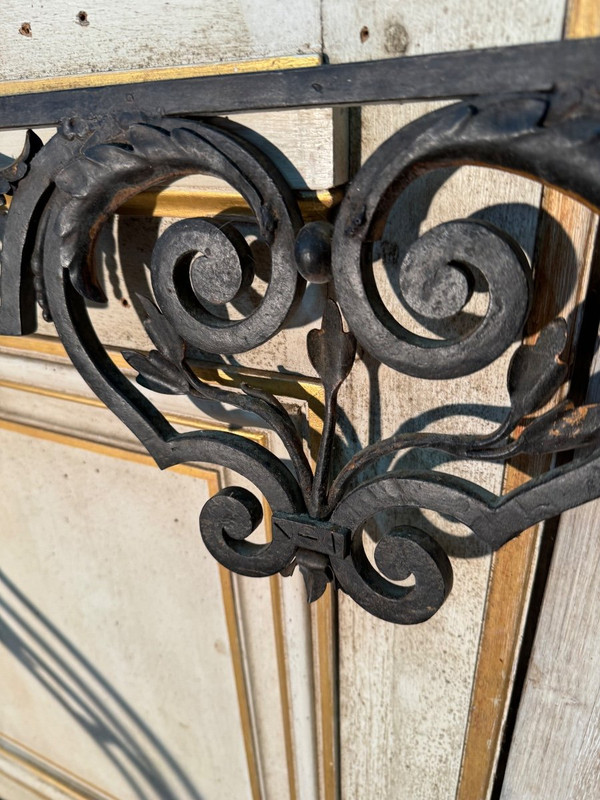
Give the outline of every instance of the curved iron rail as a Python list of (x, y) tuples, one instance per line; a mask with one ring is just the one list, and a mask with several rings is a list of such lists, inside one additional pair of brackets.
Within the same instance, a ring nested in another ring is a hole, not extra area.
[[(73, 363), (100, 399), (130, 428), (162, 468), (188, 460), (212, 462), (242, 474), (267, 498), (273, 513), (273, 540), (260, 546), (247, 540), (261, 520), (261, 506), (251, 491), (229, 486), (203, 505), (200, 530), (208, 550), (227, 568), (252, 577), (302, 570), (311, 601), (332, 581), (372, 614), (401, 625), (425, 621), (442, 605), (452, 586), (452, 567), (442, 547), (424, 532), (407, 526), (386, 532), (368, 553), (362, 527), (376, 513), (393, 507), (438, 510), (463, 523), (494, 549), (533, 524), (600, 495), (600, 405), (574, 408), (565, 402), (534, 418), (566, 378), (568, 367), (561, 358), (566, 342), (566, 323), (559, 319), (546, 326), (535, 345), (520, 345), (510, 363), (507, 379), (511, 405), (502, 424), (489, 435), (399, 434), (362, 449), (336, 475), (332, 475), (338, 391), (353, 367), (358, 342), (375, 359), (416, 379), (451, 378), (470, 374), (495, 361), (520, 334), (531, 305), (531, 275), (526, 256), (514, 239), (488, 223), (462, 219), (438, 225), (412, 244), (398, 269), (403, 303), (416, 317), (437, 320), (458, 315), (467, 303), (475, 276), (487, 286), (489, 301), (485, 315), (460, 338), (435, 340), (420, 337), (399, 323), (384, 305), (373, 274), (373, 252), (396, 197), (417, 177), (442, 166), (474, 163), (519, 172), (568, 192), (597, 209), (600, 205), (600, 40), (587, 40), (251, 75), (225, 76), (0, 97), (0, 128), (57, 124), (57, 134), (45, 145), (30, 131), (21, 157), (0, 172), (0, 191), (14, 196), (2, 223), (0, 334), (29, 334), (36, 329), (36, 300), (45, 318), (52, 321)], [(143, 386), (156, 391), (221, 401), (257, 414), (282, 438), (292, 469), (263, 447), (229, 432), (179, 433), (111, 362), (90, 321), (85, 301), (107, 302), (94, 270), (93, 247), (102, 224), (130, 197), (162, 181), (199, 171), (222, 178), (242, 194), (255, 216), (260, 237), (271, 253), (271, 272), (265, 293), (255, 310), (241, 319), (227, 320), (214, 309), (243, 295), (255, 275), (246, 241), (235, 226), (195, 218), (173, 224), (157, 240), (150, 265), (154, 299), (142, 298), (146, 329), (156, 348), (149, 353), (124, 352)], [(431, 97), (463, 99), (408, 124), (382, 144), (356, 174), (334, 223), (304, 222), (292, 192), (275, 166), (248, 138), (245, 128), (210, 113), (230, 111), (388, 102)], [(307, 281), (330, 284), (329, 298), (320, 328), (309, 332), (306, 350), (325, 390), (324, 429), (314, 473), (293, 420), (275, 397), (249, 386), (229, 391), (200, 381), (189, 363), (189, 346), (222, 355), (249, 351), (279, 333), (300, 301)], [(436, 448), (459, 458), (504, 460), (517, 453), (553, 452), (585, 447), (586, 454), (499, 498), (471, 482), (438, 472), (395, 471), (365, 480), (363, 470), (381, 457), (406, 448)]]

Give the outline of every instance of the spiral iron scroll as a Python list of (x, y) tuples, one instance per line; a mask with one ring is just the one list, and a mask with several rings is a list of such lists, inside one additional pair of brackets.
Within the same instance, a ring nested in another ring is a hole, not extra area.
[[(242, 487), (228, 487), (206, 502), (200, 514), (201, 537), (214, 557), (229, 569), (251, 577), (302, 571), (312, 601), (332, 582), (373, 615), (402, 625), (423, 622), (440, 608), (452, 586), (452, 565), (440, 544), (423, 531), (405, 525), (382, 534), (373, 548), (366, 547), (364, 529), (370, 518), (389, 509), (430, 509), (458, 520), (494, 549), (534, 523), (600, 495), (600, 450), (600, 410), (596, 405), (575, 409), (563, 402), (514, 432), (552, 397), (567, 375), (565, 322), (557, 320), (546, 327), (535, 345), (518, 347), (507, 371), (511, 406), (498, 430), (488, 435), (399, 434), (362, 449), (336, 475), (332, 475), (338, 390), (352, 369), (358, 342), (372, 357), (414, 378), (452, 378), (472, 373), (495, 361), (519, 336), (530, 309), (531, 271), (522, 249), (505, 233), (487, 223), (462, 219), (441, 224), (413, 242), (398, 269), (403, 304), (421, 319), (453, 318), (466, 306), (473, 279), (486, 284), (489, 300), (485, 315), (464, 335), (436, 341), (418, 336), (399, 323), (384, 306), (373, 272), (374, 249), (395, 199), (417, 176), (445, 165), (474, 163), (517, 171), (567, 191), (596, 207), (600, 206), (600, 107), (592, 94), (576, 101), (553, 92), (482, 97), (433, 112), (397, 132), (370, 157), (351, 183), (333, 226), (324, 222), (304, 224), (294, 196), (281, 175), (240, 126), (224, 119), (122, 118), (66, 121), (45, 148), (31, 140), (21, 159), (1, 175), (4, 192), (15, 192), (3, 235), (0, 322), (3, 333), (28, 333), (34, 328), (33, 295), (54, 325), (73, 363), (96, 393), (137, 436), (162, 468), (188, 460), (214, 463), (241, 473), (270, 504), (273, 519), (271, 541), (260, 545), (248, 540), (263, 516), (257, 496)], [(243, 195), (255, 217), (259, 235), (270, 251), (270, 275), (264, 297), (250, 313), (237, 320), (226, 319), (214, 309), (240, 298), (253, 281), (254, 264), (245, 238), (234, 225), (219, 225), (207, 218), (177, 221), (158, 238), (151, 260), (153, 299), (143, 298), (146, 329), (156, 348), (148, 353), (124, 352), (142, 385), (152, 390), (226, 402), (260, 415), (283, 440), (292, 468), (260, 445), (231, 433), (206, 431), (180, 434), (112, 363), (90, 323), (85, 300), (106, 301), (94, 270), (93, 247), (102, 224), (128, 198), (159, 182), (197, 171), (222, 178)], [(321, 328), (309, 332), (307, 351), (325, 389), (324, 431), (314, 472), (294, 423), (277, 399), (251, 386), (229, 391), (200, 380), (189, 358), (190, 347), (217, 354), (235, 354), (255, 348), (279, 332), (302, 297), (305, 281), (329, 284), (329, 297)], [(438, 449), (461, 458), (502, 460), (521, 452), (549, 452), (585, 447), (586, 454), (500, 498), (468, 481), (438, 472), (393, 471), (364, 481), (363, 470), (383, 456), (413, 447)]]

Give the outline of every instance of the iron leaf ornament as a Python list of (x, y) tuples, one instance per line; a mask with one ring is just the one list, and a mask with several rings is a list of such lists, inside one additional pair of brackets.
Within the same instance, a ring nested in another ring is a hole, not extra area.
[[(358, 347), (378, 361), (419, 381), (469, 375), (496, 361), (520, 337), (531, 306), (532, 272), (520, 245), (492, 224), (474, 219), (445, 221), (412, 242), (398, 267), (398, 287), (404, 307), (417, 319), (443, 320), (463, 313), (474, 279), (486, 285), (487, 311), (462, 336), (432, 341), (403, 326), (387, 309), (374, 280), (375, 253), (395, 198), (417, 177), (448, 165), (476, 164), (519, 172), (568, 192), (597, 209), (600, 205), (600, 121), (598, 41), (577, 41), (306, 69), (271, 75), (225, 76), (0, 98), (0, 128), (53, 125), (58, 129), (46, 146), (29, 130), (22, 156), (0, 169), (0, 191), (13, 197), (1, 218), (0, 333), (14, 335), (32, 334), (37, 326), (36, 302), (53, 325), (74, 365), (102, 401), (128, 426), (162, 468), (187, 461), (210, 462), (241, 474), (256, 490), (228, 486), (209, 499), (200, 511), (200, 533), (207, 548), (220, 563), (239, 574), (258, 577), (300, 570), (311, 602), (332, 583), (373, 615), (397, 624), (423, 623), (441, 607), (452, 587), (452, 566), (441, 544), (424, 531), (408, 524), (378, 533), (376, 541), (366, 542), (365, 527), (377, 514), (396, 508), (438, 511), (464, 524), (494, 550), (538, 521), (600, 496), (600, 405), (574, 406), (567, 399), (543, 411), (568, 377), (566, 321), (550, 321), (534, 343), (518, 346), (506, 372), (510, 407), (494, 432), (478, 435), (402, 432), (362, 448), (340, 467), (335, 456), (339, 390), (353, 368)], [(87, 302), (107, 303), (93, 257), (95, 241), (104, 222), (128, 199), (154, 185), (196, 172), (222, 178), (244, 197), (254, 215), (259, 239), (270, 254), (268, 285), (251, 312), (226, 319), (217, 309), (242, 299), (255, 279), (256, 265), (240, 226), (207, 218), (185, 219), (172, 224), (156, 241), (150, 264), (150, 293), (139, 298), (153, 350), (123, 353), (145, 390), (226, 403), (258, 416), (281, 440), (289, 457), (284, 461), (254, 441), (226, 431), (177, 432), (153, 403), (110, 360), (89, 319)], [(305, 222), (288, 182), (242, 126), (216, 114), (235, 111), (463, 97), (400, 129), (374, 152), (350, 182), (334, 222)], [(277, 335), (301, 301), (306, 283), (327, 284), (327, 300), (321, 324), (307, 334), (307, 354), (324, 387), (323, 432), (314, 468), (294, 419), (276, 397), (247, 383), (234, 390), (200, 379), (190, 355), (196, 350), (223, 356), (250, 351)], [(407, 449), (440, 450), (456, 458), (500, 461), (519, 453), (550, 453), (581, 448), (581, 454), (501, 497), (474, 483), (439, 471), (381, 470), (381, 460)], [(271, 507), (272, 535), (265, 543), (249, 540), (262, 521), (261, 495)]]

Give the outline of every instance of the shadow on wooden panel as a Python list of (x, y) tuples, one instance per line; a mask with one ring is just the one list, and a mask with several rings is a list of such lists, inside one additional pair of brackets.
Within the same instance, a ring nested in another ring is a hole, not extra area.
[[(192, 800), (203, 799), (176, 758), (129, 704), (106, 680), (94, 666), (20, 590), (4, 573), (0, 572), (0, 584), (6, 599), (0, 598), (0, 642), (80, 726), (83, 732), (90, 737), (131, 788), (132, 796), (146, 799), (148, 788), (154, 791), (164, 800), (177, 800), (183, 796)], [(31, 616), (36, 622), (35, 629), (27, 620)]]

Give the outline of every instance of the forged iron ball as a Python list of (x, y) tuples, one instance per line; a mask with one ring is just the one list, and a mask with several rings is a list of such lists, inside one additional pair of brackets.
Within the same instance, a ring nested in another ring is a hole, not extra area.
[(332, 279), (331, 264), (331, 241), (334, 227), (329, 223), (324, 221), (314, 221), (306, 224), (297, 235), (295, 245), (295, 256), (297, 268), (300, 274), (310, 283), (323, 284), (327, 283)]

